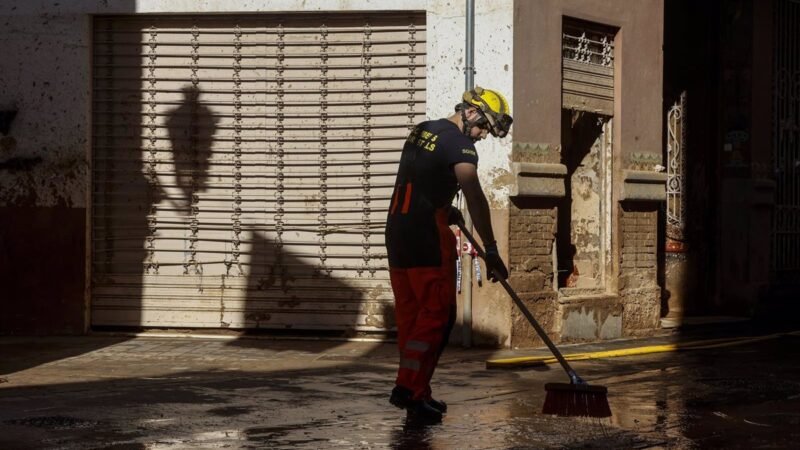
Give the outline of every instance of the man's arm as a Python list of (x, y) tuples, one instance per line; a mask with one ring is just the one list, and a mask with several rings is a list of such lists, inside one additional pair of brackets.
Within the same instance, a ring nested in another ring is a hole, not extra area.
[(474, 225), (484, 244), (494, 243), (495, 239), (492, 228), (490, 210), (488, 202), (482, 190), (475, 165), (470, 163), (462, 162), (454, 165), (454, 172), (466, 199), (468, 210)]
[(470, 163), (457, 163), (454, 167), (454, 171), (467, 201), (467, 205), (475, 227), (483, 241), (485, 253), (484, 258), (489, 279), (493, 282), (507, 279), (509, 275), (508, 270), (500, 257), (492, 229), (490, 211), (488, 202), (481, 188), (475, 165)]

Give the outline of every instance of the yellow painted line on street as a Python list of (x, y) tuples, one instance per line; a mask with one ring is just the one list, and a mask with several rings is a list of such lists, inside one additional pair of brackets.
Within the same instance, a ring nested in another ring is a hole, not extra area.
[[(731, 338), (724, 338), (646, 346), (611, 350), (568, 354), (563, 356), (568, 361), (575, 361), (644, 355), (650, 354), (726, 347), (768, 340), (784, 336), (800, 336), (800, 330), (786, 333), (777, 333), (768, 335)], [(488, 360), (486, 364), (486, 369), (531, 367), (547, 365), (558, 362), (554, 356), (548, 355), (546, 356), (533, 356)]]

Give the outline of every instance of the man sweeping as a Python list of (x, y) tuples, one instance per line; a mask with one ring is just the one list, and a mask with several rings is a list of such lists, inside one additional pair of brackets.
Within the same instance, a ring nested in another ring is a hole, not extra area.
[(506, 136), (512, 123), (508, 103), (499, 92), (477, 87), (465, 92), (453, 115), (447, 118), (419, 123), (410, 133), (403, 148), (385, 231), (391, 282), (394, 294), (400, 361), (395, 387), (390, 396), (391, 404), (407, 410), (409, 418), (426, 423), (438, 423), (447, 409), (446, 403), (432, 399), (430, 381), (455, 321), (456, 303), (455, 265), (456, 241), (449, 226), (461, 219), (460, 212), (451, 206), (458, 189), (462, 190), (475, 227), (485, 246), (487, 274), (494, 283), (498, 274), (506, 280), (508, 271), (499, 255), (491, 224), (489, 205), (480, 185), (477, 172), (478, 155), (474, 143), (491, 135), (498, 137)]

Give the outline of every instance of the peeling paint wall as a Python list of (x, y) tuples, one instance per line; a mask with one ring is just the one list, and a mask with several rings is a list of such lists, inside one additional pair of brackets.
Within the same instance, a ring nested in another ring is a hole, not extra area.
[[(4, 287), (4, 312), (0, 327), (1, 334), (72, 334), (85, 332), (86, 322), (86, 261), (87, 205), (90, 182), (90, 132), (91, 70), (90, 13), (111, 12), (107, 2), (95, 1), (11, 1), (0, 2), (0, 48), (4, 49), (0, 63), (0, 111), (17, 111), (5, 137), (0, 135), (0, 251), (0, 280)], [(134, 1), (121, 0), (114, 2), (117, 12), (133, 12)]]
[[(427, 79), (428, 97), (428, 117), (433, 118), (449, 116), (465, 89), (464, 68), (465, 22), (464, 1), (429, 1), (428, 20), (428, 75)], [(512, 59), (513, 45), (513, 0), (500, 0), (491, 2), (476, 1), (475, 22), (475, 84), (487, 88), (495, 89), (504, 94), (509, 102), (514, 116)], [(504, 140), (490, 137), (476, 145), (479, 152), (479, 175), (492, 209), (501, 209), (507, 207), (511, 183), (509, 161), (514, 130), (515, 126)]]
[(600, 198), (604, 195), (600, 190), (599, 164), (598, 151), (599, 145), (594, 145), (592, 150), (585, 158), (579, 169), (573, 174), (571, 182), (573, 243), (576, 247), (576, 256), (573, 261), (577, 278), (573, 287), (581, 288), (586, 287), (599, 287), (603, 285), (600, 269), (601, 261), (601, 247), (600, 222), (605, 219), (600, 216)]
[[(589, 122), (590, 130), (584, 127), (571, 128), (563, 150), (567, 169), (569, 192), (567, 192), (566, 204), (559, 210), (560, 229), (558, 246), (565, 246), (559, 249), (559, 286), (565, 288), (587, 289), (605, 287), (605, 279), (604, 233), (611, 219), (603, 214), (605, 209), (601, 202), (606, 196), (606, 191), (611, 188), (605, 183), (604, 170), (609, 166), (604, 163), (606, 145), (610, 145), (610, 140), (605, 132), (609, 128), (594, 114), (585, 114), (582, 122)], [(574, 141), (584, 142), (585, 149), (575, 145)]]
[(619, 338), (622, 334), (622, 306), (612, 298), (604, 298), (588, 302), (581, 302), (582, 304), (574, 306), (565, 305), (562, 319), (561, 342), (577, 342)]
[(88, 16), (76, 14), (60, 14), (49, 9), (42, 8), (23, 13), (17, 12), (23, 4), (31, 8), (30, 2), (4, 2), (0, 8), (0, 22), (4, 31), (0, 34), (0, 48), (4, 48), (0, 63), (0, 110), (12, 108), (18, 112), (0, 153), (0, 161), (17, 161), (16, 166), (0, 171), (0, 206), (33, 206), (44, 207), (61, 206), (82, 208), (86, 206), (86, 194), (88, 174), (89, 108), (88, 102), (90, 87), (88, 27), (90, 22)]

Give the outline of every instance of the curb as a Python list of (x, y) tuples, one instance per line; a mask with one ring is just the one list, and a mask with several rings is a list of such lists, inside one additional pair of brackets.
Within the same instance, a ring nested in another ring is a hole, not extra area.
[[(759, 336), (711, 339), (669, 344), (625, 348), (612, 350), (580, 353), (565, 354), (564, 358), (568, 361), (577, 361), (595, 359), (601, 359), (630, 356), (635, 356), (660, 353), (718, 348), (741, 345), (789, 336), (800, 336), (800, 331), (785, 332)], [(486, 369), (514, 369), (518, 368), (544, 366), (558, 362), (556, 357), (549, 356), (534, 356), (487, 360)]]

